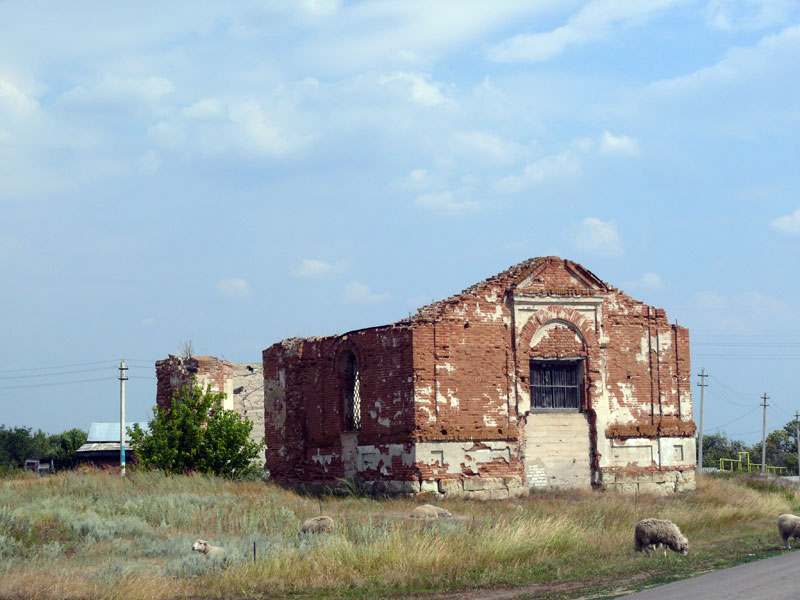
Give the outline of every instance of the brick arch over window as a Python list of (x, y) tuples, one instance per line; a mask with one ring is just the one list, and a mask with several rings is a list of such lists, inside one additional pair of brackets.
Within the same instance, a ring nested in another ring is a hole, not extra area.
[(586, 409), (592, 411), (592, 390), (594, 381), (599, 380), (597, 369), (600, 363), (598, 355), (599, 347), (593, 325), (588, 319), (573, 309), (559, 306), (550, 306), (537, 311), (524, 326), (517, 339), (516, 350), (516, 373), (517, 381), (527, 385), (529, 377), (531, 343), (537, 331), (546, 326), (553, 323), (564, 325), (575, 331), (583, 341), (585, 356), (585, 375), (587, 387)]
[(550, 306), (536, 312), (528, 321), (518, 336), (517, 343), (518, 352), (527, 354), (534, 335), (541, 327), (553, 322), (561, 323), (570, 327), (580, 334), (587, 349), (597, 348), (597, 338), (593, 327), (588, 319), (573, 309), (556, 306)]

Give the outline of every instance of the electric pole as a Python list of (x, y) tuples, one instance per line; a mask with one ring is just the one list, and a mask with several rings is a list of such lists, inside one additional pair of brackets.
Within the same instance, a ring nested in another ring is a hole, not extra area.
[(702, 472), (703, 462), (703, 422), (704, 400), (704, 389), (709, 385), (704, 381), (708, 376), (703, 368), (698, 376), (702, 379), (697, 385), (701, 388), (700, 410), (699, 425), (699, 449), (698, 468), (698, 472)]
[(769, 399), (765, 392), (762, 398), (763, 400), (763, 418), (762, 441), (762, 467), (761, 469), (762, 473), (766, 473), (766, 411), (768, 404), (767, 400)]
[(797, 420), (800, 418), (800, 414), (796, 409), (795, 418), (795, 422), (796, 436), (798, 456), (798, 475), (800, 478), (800, 421)]
[(125, 453), (125, 382), (128, 378), (125, 372), (129, 370), (122, 359), (119, 368), (120, 373), (119, 377), (120, 383), (120, 475), (124, 477), (126, 468)]

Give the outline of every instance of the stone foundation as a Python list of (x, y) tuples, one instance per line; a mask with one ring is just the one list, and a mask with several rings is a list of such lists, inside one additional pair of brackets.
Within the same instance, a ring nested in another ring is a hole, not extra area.
[(603, 484), (606, 489), (628, 494), (639, 493), (652, 493), (664, 495), (680, 492), (696, 490), (695, 470), (668, 470), (662, 471), (624, 472), (604, 473)]
[(369, 481), (365, 484), (373, 489), (397, 494), (412, 495), (427, 493), (437, 494), (447, 498), (453, 498), (479, 500), (503, 500), (527, 496), (529, 491), (519, 476), (509, 476), (507, 477), (472, 477), (460, 479), (449, 479), (414, 481)]

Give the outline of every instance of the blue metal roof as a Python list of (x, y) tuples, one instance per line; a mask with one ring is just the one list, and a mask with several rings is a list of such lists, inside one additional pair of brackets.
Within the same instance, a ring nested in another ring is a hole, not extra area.
[[(93, 422), (90, 427), (87, 442), (108, 442), (119, 441), (120, 433), (120, 422)], [(147, 431), (148, 427), (148, 422), (139, 422), (138, 424), (143, 430)], [(130, 439), (127, 433), (128, 428), (133, 426), (134, 422), (126, 423), (126, 442)]]

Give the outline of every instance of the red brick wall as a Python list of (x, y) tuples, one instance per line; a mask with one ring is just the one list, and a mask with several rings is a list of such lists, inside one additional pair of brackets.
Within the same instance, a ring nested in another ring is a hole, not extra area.
[[(393, 443), (408, 443), (414, 425), (411, 337), (409, 328), (388, 326), (351, 332), (342, 336), (285, 341), (272, 346), (263, 352), (265, 385), (267, 400), (265, 433), (268, 469), (278, 479), (315, 480), (331, 480), (344, 476), (342, 457), (341, 433), (345, 431), (343, 357), (350, 351), (356, 356), (360, 375), (361, 427), (358, 436), (358, 445), (377, 445)], [(275, 413), (285, 414), (285, 423), (275, 425)], [(378, 473), (375, 478), (384, 477)]]
[[(591, 272), (570, 261), (550, 257), (527, 261), (447, 299), (422, 308), (413, 318), (393, 325), (348, 333), (344, 336), (285, 341), (264, 350), (264, 376), (267, 395), (266, 432), (268, 467), (277, 480), (330, 480), (344, 476), (341, 436), (344, 427), (342, 358), (347, 351), (356, 354), (361, 375), (362, 426), (357, 443), (388, 456), (400, 447), (411, 453), (412, 443), (463, 442), (465, 451), (503, 452), (496, 444), (508, 442), (511, 455), (474, 464), (465, 459), (457, 475), (429, 462), (410, 464), (394, 454), (381, 468), (361, 472), (364, 479), (445, 479), (455, 477), (520, 477), (523, 472), (519, 451), (524, 437), (525, 414), (518, 414), (519, 404), (528, 393), (530, 357), (585, 357), (584, 407), (589, 425), (592, 471), (599, 471), (598, 437), (693, 436), (688, 330), (668, 323), (664, 312), (634, 300), (596, 278)], [(532, 307), (518, 326), (513, 297), (516, 292), (529, 299)], [(575, 311), (578, 304), (597, 307), (591, 310)]]
[(219, 391), (224, 391), (226, 382), (233, 377), (233, 364), (228, 361), (209, 356), (185, 358), (170, 355), (167, 359), (156, 361), (157, 390), (156, 405), (162, 408), (169, 408), (173, 394), (184, 386), (191, 386), (194, 378), (204, 379), (214, 388)]

